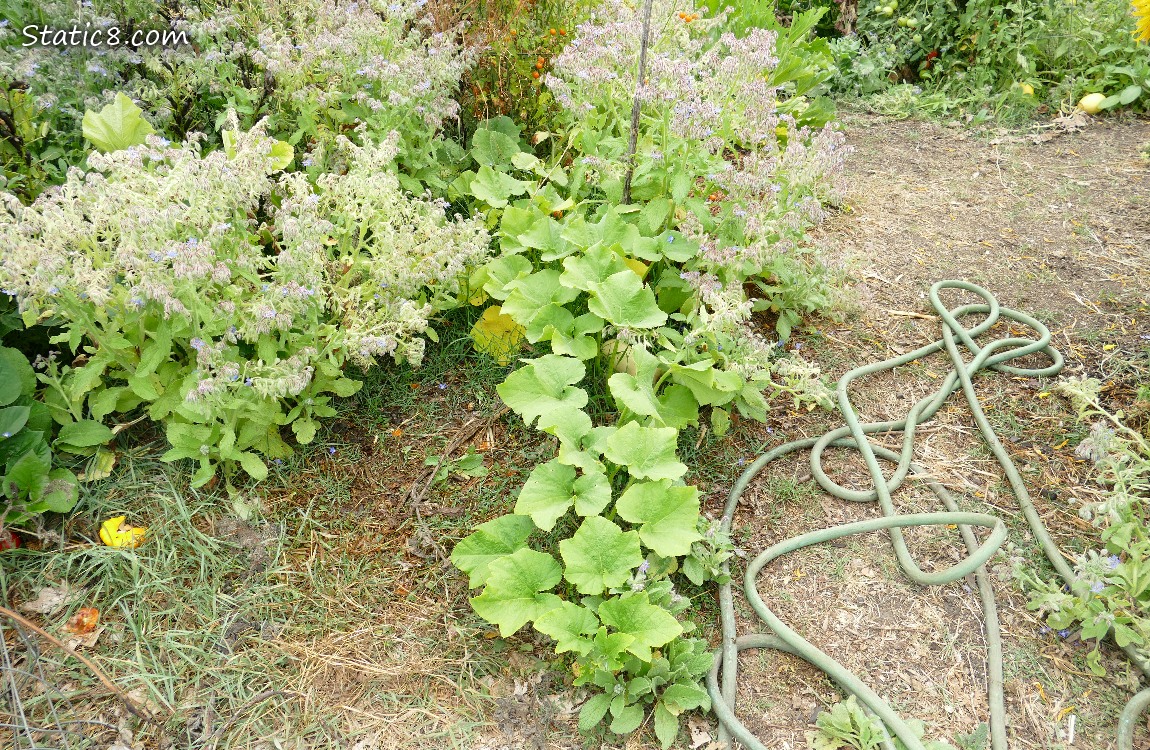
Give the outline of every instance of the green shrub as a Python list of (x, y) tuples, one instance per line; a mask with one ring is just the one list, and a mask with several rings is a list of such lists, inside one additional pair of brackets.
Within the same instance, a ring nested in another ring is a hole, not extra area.
[(34, 370), (22, 353), (15, 349), (0, 346), (0, 499), (4, 503), (0, 515), (0, 526), (26, 524), (36, 516), (47, 511), (63, 513), (73, 509), (78, 497), (76, 476), (65, 468), (52, 468), (53, 453), (51, 449), (53, 422), (47, 407), (34, 399), (37, 381)]
[(909, 81), (943, 91), (958, 102), (1036, 107), (1042, 102), (1055, 106), (1073, 104), (1086, 92), (1102, 92), (1111, 97), (1105, 106), (1129, 106), (1143, 111), (1150, 103), (1150, 60), (1134, 36), (1134, 21), (1127, 0), (1085, 0), (1075, 3), (1034, 0), (947, 2), (881, 0), (859, 4), (858, 36), (834, 41), (842, 72), (838, 85), (839, 89), (863, 95), (898, 81)]
[[(1146, 436), (1122, 422), (1122, 414), (1109, 411), (1100, 404), (1101, 381), (1086, 378), (1064, 380), (1057, 389), (1074, 403), (1080, 419), (1092, 421), (1090, 435), (1077, 446), (1076, 455), (1095, 464), (1096, 480), (1106, 491), (1100, 501), (1083, 504), (1078, 513), (1099, 528), (1104, 548), (1079, 554), (1073, 568), (1077, 578), (1069, 587), (1039, 578), (1034, 572), (1020, 567), (1015, 573), (1030, 592), (1029, 608), (1040, 611), (1051, 628), (1065, 635), (1070, 628), (1079, 627), (1083, 639), (1095, 641), (1087, 660), (1092, 670), (1100, 676), (1105, 674), (1098, 649), (1103, 639), (1111, 635), (1120, 647), (1133, 646), (1143, 659), (1150, 660), (1150, 528), (1146, 522), (1150, 508), (1150, 443)], [(1142, 398), (1150, 402), (1150, 387), (1139, 390)]]
[(26, 207), (10, 194), (0, 218), (0, 240), (7, 250), (0, 262), (0, 288), (19, 299), (26, 323), (52, 321), (65, 331), (54, 339), (81, 356), (76, 366), (54, 371), (46, 401), (57, 421), (96, 420), (143, 405), (152, 419), (164, 422), (171, 447), (165, 459), (197, 459), (196, 486), (208, 482), (220, 462), (238, 463), (257, 480), (268, 472), (261, 456), (275, 459), (291, 453), (278, 428), (290, 424), (299, 443), (312, 440), (319, 417), (334, 415), (330, 398), (353, 394), (361, 384), (342, 375), (349, 360), (365, 367), (384, 355), (418, 362), (433, 314), (454, 304), (468, 266), (487, 256), (487, 234), (473, 220), (448, 220), (442, 203), (413, 198), (404, 192), (394, 172), (398, 135), (363, 148), (338, 137), (330, 156), (344, 165), (343, 172), (322, 175), (314, 187), (303, 172), (275, 178), (285, 159), (260, 125), (247, 134), (233, 127), (227, 149), (203, 155), (195, 138), (177, 145), (150, 135), (146, 145), (88, 157), (92, 172), (73, 171), (65, 184)]

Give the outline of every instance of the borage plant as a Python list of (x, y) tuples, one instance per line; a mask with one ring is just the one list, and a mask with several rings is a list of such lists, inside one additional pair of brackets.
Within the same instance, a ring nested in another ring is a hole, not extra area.
[(164, 422), (171, 447), (165, 459), (197, 459), (196, 486), (210, 481), (220, 461), (240, 465), (257, 480), (268, 473), (262, 457), (278, 458), (291, 454), (278, 429), (289, 424), (301, 444), (314, 438), (317, 418), (334, 414), (330, 396), (352, 395), (361, 384), (342, 375), (347, 361), (366, 366), (382, 355), (419, 362), (432, 314), (454, 304), (468, 265), (487, 255), (487, 235), (475, 221), (447, 218), (442, 204), (406, 195), (392, 170), (398, 137), (360, 147), (341, 137), (332, 156), (345, 164), (341, 173), (323, 176), (314, 188), (301, 173), (275, 179), (285, 160), (276, 141), (265, 136), (260, 125), (245, 134), (232, 123), (225, 149), (202, 155), (196, 137), (177, 145), (149, 135), (146, 145), (89, 157), (90, 173), (74, 170), (65, 184), (26, 207), (10, 194), (0, 218), (0, 240), (7, 249), (0, 266), (0, 287), (19, 299), (26, 322), (51, 320), (65, 330), (55, 341), (66, 342), (79, 359), (59, 372), (56, 403), (61, 422), (87, 408), (93, 421), (143, 405), (152, 419)]

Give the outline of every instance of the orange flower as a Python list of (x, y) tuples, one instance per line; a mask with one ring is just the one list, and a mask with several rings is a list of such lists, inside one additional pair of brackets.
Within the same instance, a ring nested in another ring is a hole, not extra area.
[(532, 73), (532, 77), (536, 79), (537, 79), (541, 76), (540, 75), (538, 71), (533, 71)]
[(549, 28), (549, 34), (553, 36), (557, 35), (557, 31), (555, 28), (551, 28), (550, 30)]

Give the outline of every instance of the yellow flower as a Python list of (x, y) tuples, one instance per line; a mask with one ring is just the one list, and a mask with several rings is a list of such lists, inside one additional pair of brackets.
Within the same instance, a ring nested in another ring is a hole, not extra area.
[(1136, 37), (1143, 41), (1150, 43), (1150, 0), (1132, 0), (1133, 12), (1136, 19), (1136, 29), (1135, 33)]

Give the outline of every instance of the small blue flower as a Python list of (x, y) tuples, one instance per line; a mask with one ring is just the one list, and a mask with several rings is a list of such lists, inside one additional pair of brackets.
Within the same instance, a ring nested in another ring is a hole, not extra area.
[(278, 458), (274, 460), (275, 465), (280, 466), (284, 465), (283, 464), (283, 460), (279, 458)]
[(437, 384), (438, 389), (442, 390), (446, 390), (448, 388), (448, 384), (444, 382), (441, 382)]
[(1069, 637), (1072, 632), (1068, 629), (1062, 629), (1057, 631), (1058, 636), (1064, 639)]
[(1096, 593), (1101, 593), (1104, 588), (1105, 588), (1105, 584), (1101, 581), (1097, 581), (1092, 584), (1090, 588), (1091, 592)]
[(1110, 555), (1107, 559), (1107, 563), (1108, 567), (1112, 570), (1117, 568), (1120, 563), (1120, 558), (1116, 555)]
[(667, 240), (668, 243), (673, 243), (674, 241), (674, 236), (672, 235), (668, 235)]
[(190, 345), (194, 350), (198, 351), (202, 351), (206, 343), (200, 338), (196, 337), (190, 341)]
[(335, 455), (335, 454), (337, 450), (335, 447), (329, 447), (328, 450), (329, 455)]
[(648, 561), (644, 561), (639, 567), (638, 572), (640, 574), (646, 574), (649, 569), (650, 565)]
[(252, 386), (253, 384), (253, 379), (249, 377), (245, 379), (245, 385), (248, 386)]
[(302, 165), (305, 167), (311, 167), (313, 164), (313, 160), (310, 158), (306, 158), (302, 161)]

